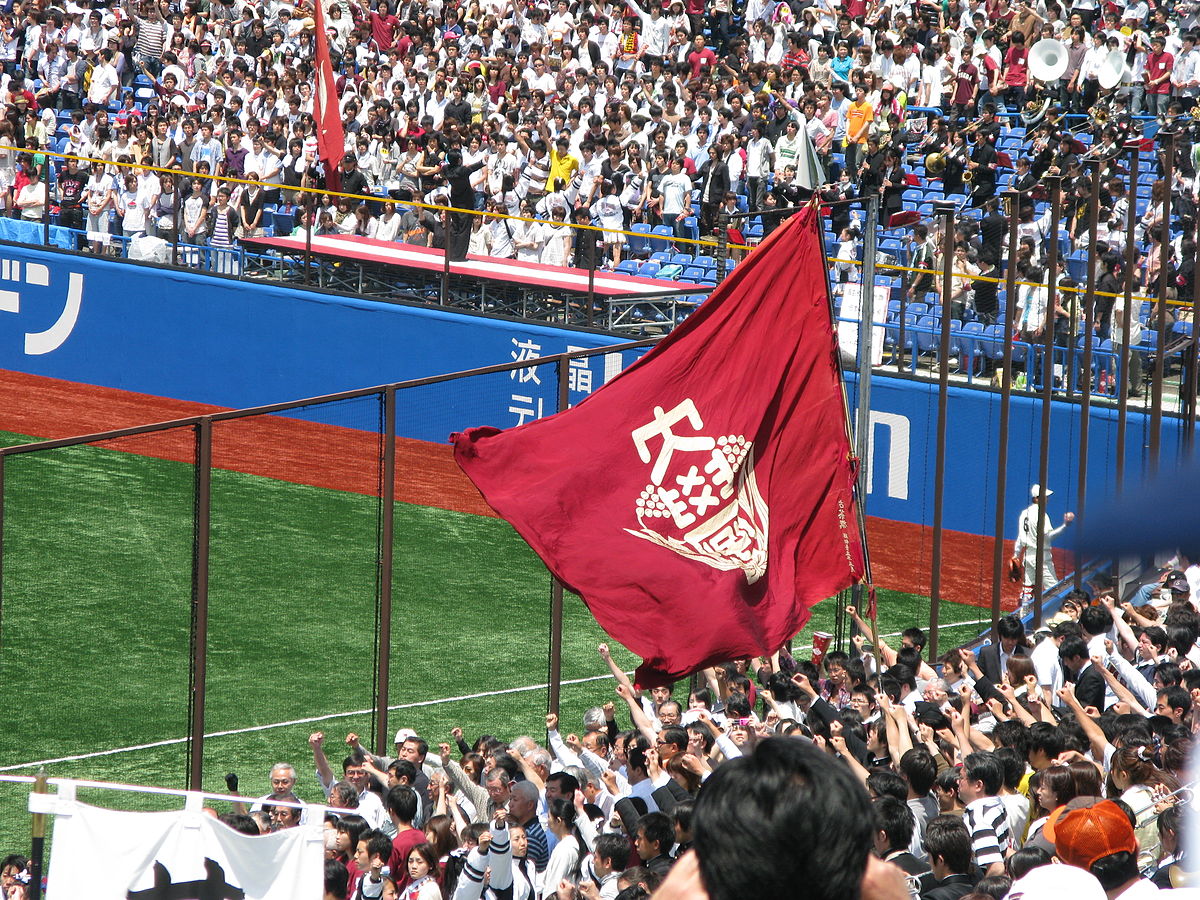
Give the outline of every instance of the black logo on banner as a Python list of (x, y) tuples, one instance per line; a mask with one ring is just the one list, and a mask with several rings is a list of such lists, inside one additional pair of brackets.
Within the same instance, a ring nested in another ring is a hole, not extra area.
[(221, 866), (213, 860), (205, 858), (206, 879), (180, 883), (174, 883), (168, 869), (160, 862), (154, 862), (154, 886), (143, 891), (127, 891), (127, 900), (244, 900), (245, 894), (242, 889), (226, 882), (224, 872)]

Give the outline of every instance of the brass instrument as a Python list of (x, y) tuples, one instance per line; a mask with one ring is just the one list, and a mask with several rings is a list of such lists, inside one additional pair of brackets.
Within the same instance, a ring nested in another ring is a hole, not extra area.
[(1028, 102), (1025, 106), (1021, 113), (1021, 119), (1026, 128), (1032, 128), (1039, 124), (1046, 115), (1051, 105), (1051, 98), (1047, 97), (1042, 101), (1035, 99)]
[(984, 116), (981, 116), (976, 120), (959, 130), (964, 134), (972, 133), (984, 124)]
[(928, 173), (935, 176), (939, 176), (945, 172), (947, 165), (945, 154), (938, 152), (932, 152), (925, 157), (925, 168)]

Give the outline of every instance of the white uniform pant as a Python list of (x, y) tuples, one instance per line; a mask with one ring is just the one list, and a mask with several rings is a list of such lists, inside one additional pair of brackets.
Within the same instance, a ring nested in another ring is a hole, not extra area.
[[(1033, 598), (1037, 579), (1036, 551), (1024, 553), (1024, 584), (1021, 596), (1021, 601), (1025, 602)], [(1043, 594), (1056, 584), (1059, 580), (1054, 567), (1053, 557), (1048, 547), (1043, 552), (1042, 583), (1042, 590)]]

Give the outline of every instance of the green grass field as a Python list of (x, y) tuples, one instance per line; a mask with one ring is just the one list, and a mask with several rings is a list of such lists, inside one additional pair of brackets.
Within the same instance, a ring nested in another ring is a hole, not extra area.
[[(6, 714), (0, 729), (0, 771), (34, 774), (24, 763), (182, 738), (186, 733), (192, 549), (191, 466), (88, 446), (8, 459), (6, 481), (0, 687)], [(205, 789), (223, 792), (225, 772), (239, 772), (245, 794), (265, 793), (270, 764), (284, 759), (297, 765), (302, 796), (315, 799), (307, 736), (323, 729), (334, 748), (351, 731), (369, 734), (370, 715), (340, 715), (372, 705), (377, 500), (367, 497), (217, 470), (213, 479), (213, 496), (206, 732), (235, 731), (205, 741)], [(391, 712), (389, 728), (412, 727), (435, 743), (460, 724), (470, 739), (481, 733), (539, 735), (547, 701), (545, 689), (517, 690), (546, 682), (550, 577), (522, 540), (503, 521), (422, 507), (397, 505), (390, 703), (413, 706)], [(183, 743), (48, 765), (50, 775), (182, 787), (186, 765)], [(567, 596), (562, 678), (582, 679), (607, 673), (594, 648), (605, 637), (578, 598)], [(0, 783), (0, 854), (28, 848), (24, 786)], [(879, 620), (885, 633), (928, 622), (929, 599), (881, 591)], [(563, 722), (578, 723), (585, 708), (613, 697), (611, 684), (605, 680), (563, 686)], [(170, 799), (82, 791), (82, 798), (112, 806), (161, 809)], [(819, 604), (797, 646), (809, 646), (811, 629), (833, 630), (832, 602)], [(943, 623), (979, 620), (984, 610), (944, 602)], [(980, 626), (942, 627), (943, 647), (977, 634)], [(631, 669), (637, 659), (616, 647), (616, 658)], [(263, 728), (313, 716), (323, 721)], [(0, 434), (0, 442), (12, 444), (28, 439)]]

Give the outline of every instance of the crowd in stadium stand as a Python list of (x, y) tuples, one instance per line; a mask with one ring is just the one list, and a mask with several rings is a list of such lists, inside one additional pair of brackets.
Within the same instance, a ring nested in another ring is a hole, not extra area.
[[(353, 733), (336, 740), (315, 732), (308, 741), (313, 763), (279, 762), (270, 771), (270, 791), (219, 816), (248, 835), (295, 827), (309, 814), (278, 803), (314, 801), (357, 813), (325, 814), (325, 898), (573, 900), (702, 897), (924, 900), (1041, 900), (1057, 889), (1077, 898), (1139, 898), (1181, 886), (1196, 865), (1187, 855), (1185, 807), (1192, 802), (1188, 758), (1200, 720), (1200, 564), (1178, 561), (1123, 602), (1103, 575), (1067, 596), (1061, 608), (1031, 635), (1015, 615), (999, 620), (998, 641), (926, 659), (926, 633), (913, 626), (889, 644), (850, 606), (846, 612), (857, 628), (848, 650), (738, 660), (700, 673), (686, 693), (685, 683), (638, 692), (602, 644), (598, 649), (615, 679), (616, 698), (591, 708), (568, 729), (553, 715), (523, 725), (538, 736), (439, 734), (396, 733), (394, 758), (373, 755)], [(23, 900), (23, 856), (0, 861), (5, 900)]]
[[(809, 196), (804, 130), (825, 167), (827, 200), (879, 193), (886, 217), (934, 196), (969, 199), (955, 302), (987, 316), (994, 291), (972, 289), (970, 277), (998, 267), (1002, 238), (975, 223), (999, 186), (1025, 189), (1019, 259), (1030, 280), (1047, 266), (1045, 236), (1058, 225), (1073, 238), (1087, 231), (1088, 179), (1101, 178), (1101, 236), (1107, 248), (1103, 275), (1153, 293), (1165, 265), (1178, 298), (1191, 298), (1195, 185), (1189, 111), (1200, 91), (1196, 4), (1117, 0), (949, 0), (940, 4), (902, 0), (674, 0), (663, 6), (631, 0), (471, 0), (462, 4), (335, 0), (325, 19), (344, 123), (346, 154), (339, 178), (323, 171), (314, 134), (314, 11), (306, 2), (215, 0), (55, 6), (17, 1), (0, 18), (1, 96), (7, 103), (0, 141), (23, 152), (0, 151), (0, 181), (10, 215), (39, 221), (48, 202), (55, 222), (85, 231), (96, 252), (142, 234), (225, 248), (259, 234), (344, 234), (443, 247), (448, 241), (441, 215), (403, 202), (464, 203), (490, 212), (461, 233), (462, 250), (530, 261), (586, 266), (648, 255), (646, 243), (621, 232), (642, 227), (680, 236), (711, 237), (723, 208), (761, 213), (726, 230), (734, 242), (754, 242), (777, 226), (782, 212)], [(1130, 183), (1121, 145), (1161, 124), (1133, 116), (1160, 116), (1180, 134), (1170, 186), (1161, 179), (1163, 159), (1148, 155), (1137, 183)], [(1039, 83), (1030, 57), (1042, 37), (1062, 41), (1069, 62), (1061, 78)], [(1123, 273), (1118, 259), (1129, 202), (1141, 212), (1137, 272)], [(1063, 221), (1050, 224), (1037, 185), (1045, 174), (1064, 176)], [(44, 149), (108, 161), (152, 164), (169, 172), (45, 161)], [(309, 211), (294, 189), (335, 184), (345, 192), (379, 197), (371, 202), (324, 196)], [(846, 207), (833, 207), (833, 239), (852, 241), (857, 230)], [(1127, 61), (1114, 88), (1103, 89), (1113, 50)], [(192, 178), (194, 173), (263, 181), (266, 188)], [(1175, 199), (1163, 232), (1163, 196)], [(602, 225), (602, 237), (572, 225)]]

